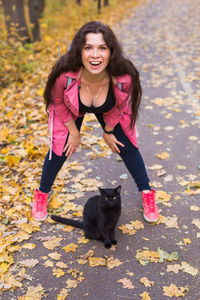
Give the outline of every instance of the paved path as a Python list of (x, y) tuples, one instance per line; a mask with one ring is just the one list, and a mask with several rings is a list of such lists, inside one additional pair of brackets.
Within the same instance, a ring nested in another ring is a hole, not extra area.
[[(200, 72), (199, 50), (200, 42), (200, 6), (197, 0), (151, 0), (138, 7), (131, 17), (115, 28), (124, 47), (125, 52), (140, 70), (143, 89), (143, 102), (138, 127), (140, 148), (147, 166), (150, 179), (154, 189), (167, 192), (168, 200), (159, 198), (159, 208), (162, 216), (159, 224), (151, 226), (144, 222), (142, 216), (140, 194), (123, 164), (117, 160), (117, 156), (113, 154), (92, 160), (88, 149), (83, 149), (81, 153), (76, 154), (75, 159), (79, 162), (78, 167), (85, 166), (83, 173), (91, 167), (93, 172), (86, 175), (88, 179), (96, 179), (105, 186), (122, 184), (123, 188), (122, 192), (123, 208), (119, 226), (129, 224), (127, 228), (128, 234), (122, 234), (121, 230), (117, 230), (118, 247), (112, 250), (105, 250), (101, 243), (94, 241), (85, 244), (77, 241), (82, 236), (81, 231), (76, 229), (67, 233), (61, 225), (53, 225), (46, 221), (41, 227), (41, 231), (34, 233), (29, 242), (36, 243), (36, 248), (32, 251), (24, 249), (17, 254), (16, 261), (31, 258), (38, 259), (39, 263), (33, 268), (26, 268), (26, 278), (23, 282), (23, 288), (2, 293), (1, 300), (17, 299), (27, 292), (28, 287), (41, 285), (41, 299), (56, 300), (61, 290), (71, 286), (67, 299), (72, 300), (82, 299), (95, 300), (126, 300), (151, 299), (156, 300), (177, 299), (169, 294), (178, 293), (183, 296), (179, 299), (196, 300), (200, 299), (200, 277), (196, 269), (200, 267), (199, 249), (200, 221), (199, 189), (200, 173), (200, 146), (199, 131), (200, 111), (198, 94), (200, 90), (198, 77)], [(90, 267), (87, 257), (84, 264), (80, 264), (79, 258), (90, 250), (94, 251), (94, 257), (103, 258), (107, 266)], [(74, 192), (79, 186), (72, 186), (80, 173), (74, 162), (74, 170), (65, 177), (72, 180), (67, 186), (69, 192)], [(49, 237), (61, 237), (60, 246), (50, 250), (43, 246), (43, 241)], [(71, 243), (79, 246), (75, 252), (67, 253), (61, 248)], [(94, 191), (88, 191), (85, 196), (73, 202), (83, 205), (87, 197), (94, 195)], [(72, 201), (65, 204), (64, 211), (68, 211), (70, 202), (72, 211), (79, 211), (80, 207), (74, 207)], [(168, 159), (159, 159), (156, 155), (165, 152), (169, 155)], [(58, 261), (48, 255), (56, 252), (61, 255)], [(54, 272), (63, 273), (57, 269), (63, 269), (64, 275), (57, 278)], [(128, 174), (128, 179), (119, 179), (122, 174)], [(95, 133), (101, 134), (100, 129), (95, 124)], [(64, 263), (68, 266), (56, 265), (57, 261)], [(173, 292), (172, 288), (166, 289), (172, 284), (176, 285)], [(139, 281), (145, 276), (149, 281), (143, 279), (144, 284)], [(122, 263), (119, 267), (115, 258)], [(98, 151), (98, 145), (91, 146)], [(140, 259), (136, 256), (137, 252), (141, 254)], [(136, 234), (131, 234), (136, 227)], [(196, 182), (196, 188), (191, 185)], [(79, 178), (79, 185), (83, 181)], [(85, 130), (86, 140), (88, 134)]]

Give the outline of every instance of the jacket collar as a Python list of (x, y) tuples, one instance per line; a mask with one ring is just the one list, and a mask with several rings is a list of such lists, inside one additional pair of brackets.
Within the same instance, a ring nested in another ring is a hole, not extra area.
[[(79, 115), (79, 99), (78, 92), (80, 85), (81, 81), (81, 77), (82, 69), (81, 67), (77, 72), (68, 72), (64, 75), (66, 76), (75, 79), (72, 84), (71, 88), (65, 90), (64, 95), (64, 99), (69, 103), (70, 101), (71, 106), (70, 110), (71, 108), (72, 113), (78, 117)], [(117, 105), (123, 102), (128, 98), (128, 94), (123, 91), (120, 90), (117, 85), (119, 83), (125, 83), (126, 81), (125, 77), (122, 75), (123, 76), (113, 77), (111, 78), (114, 85), (114, 93)]]
[[(76, 72), (70, 71), (66, 73), (65, 72), (65, 76), (72, 78), (76, 80), (77, 80), (78, 84), (79, 87), (80, 84), (81, 76), (83, 68), (84, 67), (80, 67), (80, 69)], [(125, 76), (121, 75), (123, 76), (118, 76), (114, 77), (114, 76), (111, 77), (113, 84), (117, 85), (119, 83), (125, 83), (126, 81), (126, 80)]]

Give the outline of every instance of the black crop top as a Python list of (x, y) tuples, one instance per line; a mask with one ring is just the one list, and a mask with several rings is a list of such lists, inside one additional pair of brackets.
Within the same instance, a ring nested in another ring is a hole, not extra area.
[(100, 106), (96, 107), (92, 105), (93, 106), (87, 106), (82, 103), (80, 97), (80, 92), (79, 95), (79, 112), (82, 113), (88, 112), (89, 113), (102, 113), (107, 112), (113, 108), (115, 104), (115, 99), (112, 87), (112, 83), (110, 82), (107, 96), (105, 102)]

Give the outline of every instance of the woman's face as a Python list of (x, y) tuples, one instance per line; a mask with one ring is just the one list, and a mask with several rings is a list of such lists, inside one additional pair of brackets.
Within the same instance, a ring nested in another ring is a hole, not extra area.
[(110, 50), (106, 44), (104, 40), (103, 35), (102, 33), (88, 33), (86, 36), (86, 42), (83, 48), (81, 53), (82, 57), (82, 62), (86, 70), (90, 73), (95, 75), (99, 74), (104, 71), (107, 67), (109, 62), (110, 56)]

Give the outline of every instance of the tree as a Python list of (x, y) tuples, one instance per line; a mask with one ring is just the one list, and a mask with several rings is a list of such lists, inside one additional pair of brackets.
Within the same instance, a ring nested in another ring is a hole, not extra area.
[(33, 41), (41, 41), (40, 34), (39, 17), (42, 16), (44, 9), (45, 5), (45, 1), (37, 0), (28, 0), (29, 15), (30, 21), (33, 27), (32, 26), (32, 31)]
[(24, 13), (24, 1), (22, 0), (3, 0), (4, 15), (5, 17), (6, 26), (8, 34), (8, 40), (10, 41), (12, 40), (17, 41), (22, 40), (23, 44), (30, 42), (30, 39)]
[(81, 0), (76, 0), (77, 4), (80, 5), (81, 5)]
[(109, 0), (104, 0), (104, 6), (108, 6), (109, 4)]
[(97, 5), (98, 10), (98, 14), (102, 13), (101, 12), (101, 0), (98, 0)]
[[(30, 38), (26, 21), (24, 11), (24, 0), (2, 0), (6, 25), (8, 36), (8, 40), (21, 41), (23, 42), (23, 44), (32, 42)], [(37, 41), (40, 40), (40, 36), (39, 17), (41, 17), (44, 11), (45, 4), (45, 0), (28, 0), (28, 4), (30, 21), (33, 25), (32, 30), (33, 41)]]

